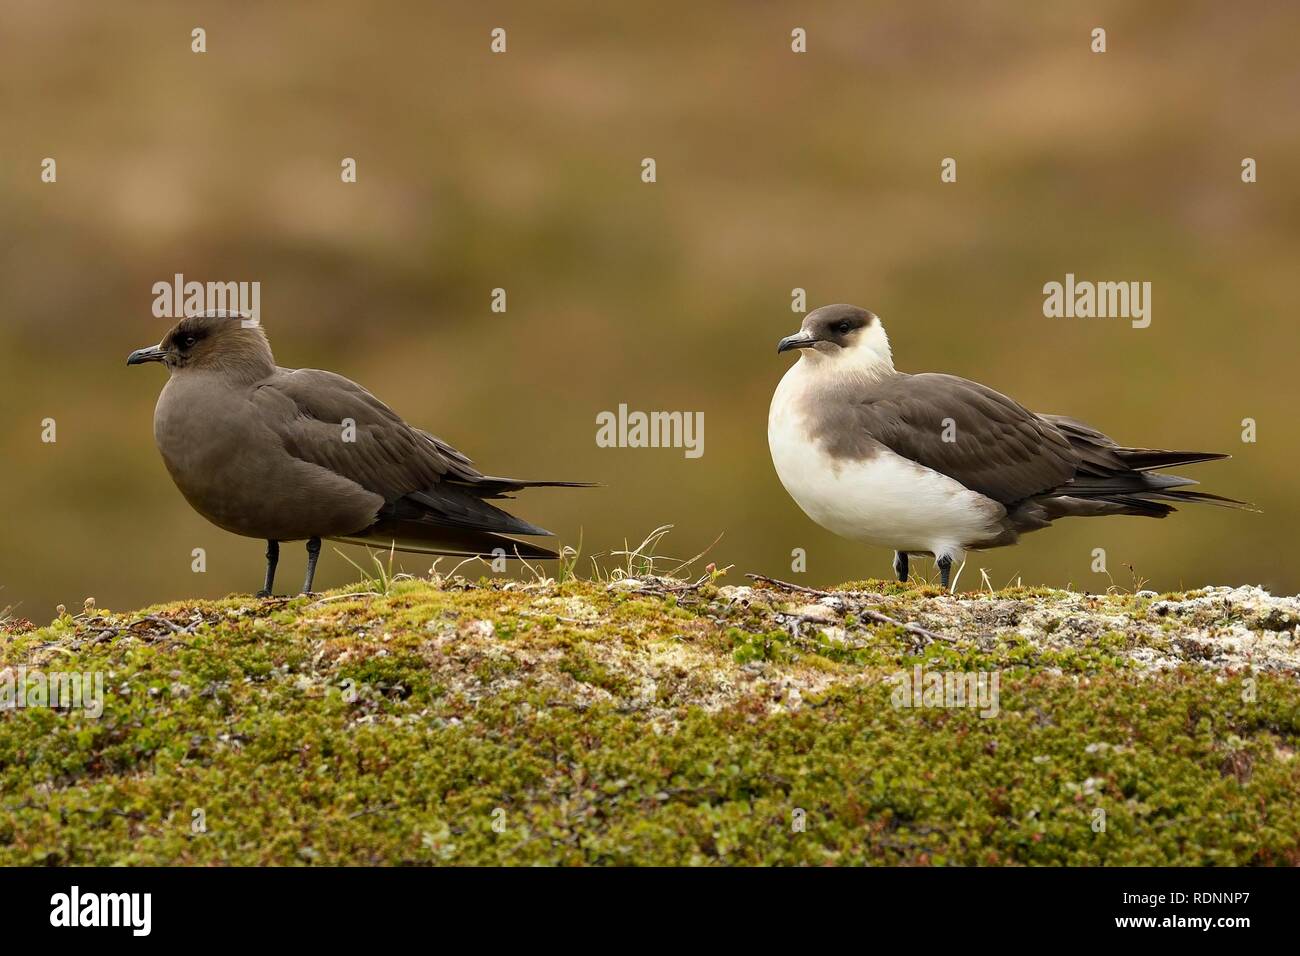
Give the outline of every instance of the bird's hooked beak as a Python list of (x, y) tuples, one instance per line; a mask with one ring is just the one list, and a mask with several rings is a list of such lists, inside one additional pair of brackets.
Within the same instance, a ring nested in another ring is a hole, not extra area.
[(133, 351), (128, 357), (127, 362), (128, 366), (136, 365), (151, 362), (162, 362), (166, 359), (167, 351), (160, 346), (156, 345)]
[(778, 344), (778, 354), (789, 350), (798, 349), (802, 349), (812, 347), (817, 341), (813, 335), (805, 330), (799, 332), (781, 339)]

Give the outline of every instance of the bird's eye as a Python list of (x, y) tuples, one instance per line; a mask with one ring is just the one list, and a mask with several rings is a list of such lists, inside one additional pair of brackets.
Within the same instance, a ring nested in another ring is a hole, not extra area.
[(847, 321), (842, 321), (837, 327), (839, 334), (848, 334), (852, 329), (851, 323)]
[(191, 335), (183, 338), (182, 345), (185, 348), (191, 348), (196, 344), (197, 340), (195, 336)]

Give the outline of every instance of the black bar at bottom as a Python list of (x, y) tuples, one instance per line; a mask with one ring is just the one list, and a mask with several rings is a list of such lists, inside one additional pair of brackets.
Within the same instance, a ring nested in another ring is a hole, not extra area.
[[(779, 934), (808, 943), (823, 931), (875, 933), (885, 928), (942, 947), (1040, 930), (1056, 940), (1203, 938), (1223, 943), (1292, 934), (1299, 879), (1294, 869), (697, 869), (268, 869), (0, 869), (0, 908), (9, 940), (77, 935), (79, 942), (116, 937), (128, 945), (148, 939), (176, 943), (242, 941), (372, 945), (397, 929), (422, 937), (458, 930), (495, 944), (508, 940), (545, 944), (566, 936), (609, 949), (659, 936), (665, 943), (687, 931), (692, 944), (754, 936), (769, 944)], [(85, 926), (86, 922), (117, 922), (108, 926)]]

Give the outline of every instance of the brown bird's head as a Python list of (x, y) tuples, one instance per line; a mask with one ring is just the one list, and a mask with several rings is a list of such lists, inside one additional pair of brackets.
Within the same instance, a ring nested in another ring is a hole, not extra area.
[(256, 378), (268, 376), (275, 368), (274, 359), (265, 333), (257, 322), (239, 314), (222, 311), (211, 311), (183, 318), (166, 334), (158, 345), (136, 350), (127, 357), (128, 366), (157, 361), (165, 364), (172, 376), (183, 370), (194, 369), (225, 372), (242, 377)]
[(777, 349), (778, 353), (797, 349), (817, 366), (836, 373), (877, 375), (893, 371), (892, 356), (888, 339), (879, 317), (867, 310), (846, 304), (823, 306), (811, 312), (804, 319), (800, 331), (781, 339)]

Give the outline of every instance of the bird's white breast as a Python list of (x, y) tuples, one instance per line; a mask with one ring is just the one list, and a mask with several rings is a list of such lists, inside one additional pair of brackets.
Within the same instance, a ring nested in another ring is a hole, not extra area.
[(810, 381), (801, 361), (790, 369), (776, 390), (769, 413), (768, 434), (770, 451), (777, 474), (789, 494), (810, 518), (829, 531), (847, 538), (900, 551), (946, 554), (958, 559), (967, 548), (996, 535), (1004, 509), (997, 503), (947, 476), (909, 460), (881, 446), (872, 455), (860, 460), (834, 458), (810, 433), (801, 399)]

